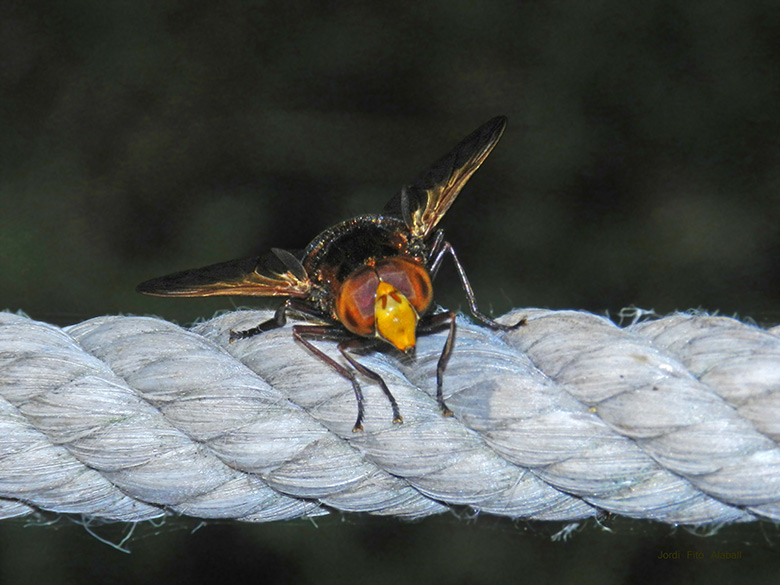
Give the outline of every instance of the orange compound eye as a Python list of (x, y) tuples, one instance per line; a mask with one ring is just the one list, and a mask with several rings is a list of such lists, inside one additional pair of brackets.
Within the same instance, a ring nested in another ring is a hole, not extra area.
[(426, 268), (420, 264), (412, 260), (400, 257), (393, 257), (377, 262), (375, 268), (381, 281), (390, 284), (406, 297), (418, 314), (424, 314), (432, 302), (433, 298), (433, 289), (430, 276)]
[(379, 277), (372, 267), (364, 266), (351, 274), (343, 283), (336, 297), (335, 308), (336, 315), (341, 323), (350, 331), (360, 336), (373, 336), (375, 332), (375, 320), (374, 315), (376, 294), (379, 283)]

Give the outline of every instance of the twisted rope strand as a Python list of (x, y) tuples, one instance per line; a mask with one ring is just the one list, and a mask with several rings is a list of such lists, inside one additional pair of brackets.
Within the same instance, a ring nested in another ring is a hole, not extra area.
[[(672, 523), (703, 524), (780, 518), (780, 338), (778, 329), (764, 330), (727, 318), (679, 314), (622, 328), (590, 313), (531, 309), (502, 317), (508, 323), (526, 315), (528, 325), (500, 334), (459, 319), (456, 345), (445, 375), (445, 396), (456, 417), (442, 418), (434, 401), (436, 368), (445, 334), (420, 337), (415, 359), (400, 358), (395, 352), (374, 352), (358, 358), (385, 379), (400, 405), (405, 423), (393, 425), (391, 409), (379, 387), (361, 378), (366, 398), (365, 432), (352, 433), (356, 406), (350, 383), (293, 341), (288, 327), (229, 344), (230, 329), (247, 329), (268, 318), (270, 312), (242, 311), (225, 314), (187, 330), (153, 317), (103, 316), (63, 329), (10, 313), (0, 313), (0, 515), (6, 518), (47, 510), (106, 520), (139, 521), (174, 513), (199, 517), (267, 521), (324, 514), (333, 509), (413, 518), (440, 513), (452, 505), (515, 518), (573, 520), (608, 512)], [(319, 347), (337, 357), (333, 343), (319, 342)]]

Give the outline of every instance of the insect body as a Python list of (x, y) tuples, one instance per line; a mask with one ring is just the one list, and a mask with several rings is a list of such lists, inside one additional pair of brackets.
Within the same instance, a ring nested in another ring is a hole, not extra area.
[[(263, 257), (232, 261), (152, 279), (139, 285), (136, 290), (149, 295), (193, 297), (222, 295), (276, 296), (287, 297), (272, 319), (248, 330), (231, 332), (230, 341), (242, 339), (285, 325), (288, 312), (316, 323), (297, 324), (292, 327), (293, 338), (351, 382), (357, 399), (358, 412), (353, 431), (361, 431), (364, 413), (363, 396), (355, 371), (378, 383), (391, 403), (394, 423), (402, 423), (402, 417), (395, 399), (381, 376), (361, 364), (349, 351), (388, 343), (407, 355), (414, 352), (417, 336), (449, 326), (449, 333), (437, 365), (437, 402), (444, 416), (452, 415), (443, 398), (443, 373), (453, 348), (456, 325), (454, 312), (433, 312), (433, 281), (445, 256), (452, 258), (467, 296), (472, 315), (493, 329), (507, 330), (524, 324), (524, 319), (511, 326), (499, 324), (479, 311), (473, 291), (453, 248), (437, 225), (469, 178), (494, 148), (506, 126), (506, 117), (496, 117), (485, 123), (392, 199), (380, 215), (366, 215), (344, 221), (324, 231), (299, 255), (278, 248)], [(333, 339), (339, 341), (338, 349), (352, 368), (342, 365), (311, 343), (310, 339)]]

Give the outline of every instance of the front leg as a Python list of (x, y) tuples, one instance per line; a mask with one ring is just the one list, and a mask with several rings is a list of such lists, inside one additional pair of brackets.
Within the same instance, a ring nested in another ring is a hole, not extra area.
[[(393, 423), (400, 424), (403, 420), (396, 401), (383, 378), (377, 373), (358, 362), (356, 358), (350, 354), (348, 350), (368, 349), (378, 344), (378, 339), (372, 338), (356, 337), (339, 326), (319, 325), (294, 325), (293, 330), (293, 336), (317, 357), (351, 382), (356, 399), (358, 408), (357, 418), (353, 428), (353, 432), (363, 431), (364, 405), (364, 396), (356, 375), (355, 370), (379, 384), (383, 392), (390, 402), (393, 414)], [(344, 367), (310, 342), (307, 337), (318, 339), (326, 339), (339, 340), (338, 349), (354, 370)]]
[[(393, 423), (399, 424), (403, 422), (403, 419), (396, 401), (383, 378), (378, 374), (357, 361), (348, 351), (350, 349), (367, 349), (377, 344), (378, 340), (375, 338), (354, 337), (339, 344), (338, 348), (342, 354), (355, 369), (362, 374), (378, 383), (383, 392), (390, 402), (393, 414)], [(359, 412), (359, 420), (362, 420), (362, 412)], [(359, 411), (362, 407), (359, 400)]]
[(418, 332), (422, 334), (432, 332), (439, 329), (449, 321), (449, 333), (441, 354), (437, 364), (437, 388), (436, 399), (443, 416), (448, 417), (454, 414), (446, 405), (443, 398), (443, 377), (445, 369), (453, 350), (456, 331), (456, 317), (454, 312), (446, 312), (424, 316), (418, 324)]

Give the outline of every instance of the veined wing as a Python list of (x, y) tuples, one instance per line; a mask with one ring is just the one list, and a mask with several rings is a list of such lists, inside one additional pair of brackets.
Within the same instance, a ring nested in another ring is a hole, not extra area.
[(137, 286), (137, 291), (145, 294), (157, 296), (199, 297), (223, 295), (254, 296), (285, 296), (303, 298), (308, 297), (312, 284), (298, 258), (286, 250), (273, 249), (271, 253), (265, 256), (225, 262), (175, 273), (146, 281)]
[(471, 176), (476, 171), (498, 142), (507, 124), (507, 117), (498, 116), (485, 123), (459, 143), (454, 149), (433, 165), (386, 205), (383, 214), (402, 218), (415, 236), (425, 239), (430, 236), (437, 224), (450, 207), (462, 188)]

